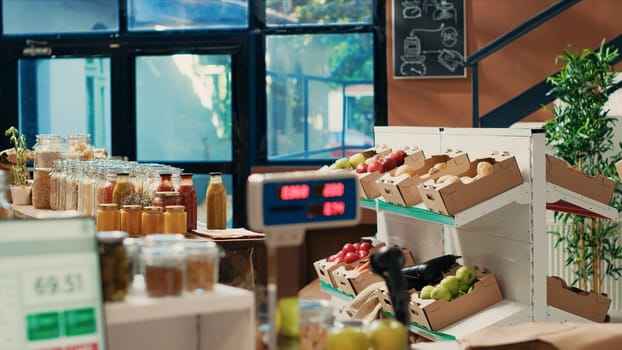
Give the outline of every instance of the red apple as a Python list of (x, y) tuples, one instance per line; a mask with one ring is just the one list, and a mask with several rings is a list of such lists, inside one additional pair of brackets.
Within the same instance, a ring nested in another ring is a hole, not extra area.
[(393, 158), (396, 162), (398, 167), (399, 166), (402, 165), (406, 156), (406, 152), (405, 151), (401, 149), (398, 149), (390, 153), (389, 157)]
[(375, 161), (370, 164), (369, 165), (367, 169), (370, 173), (377, 171), (382, 172), (382, 160), (378, 161)]
[(382, 169), (381, 170), (383, 173), (391, 170), (397, 167), (397, 163), (395, 159), (394, 159), (389, 156), (382, 159), (381, 164)]
[(355, 169), (356, 172), (359, 173), (366, 173), (368, 170), (368, 164), (367, 164), (363, 162), (358, 165), (357, 166)]

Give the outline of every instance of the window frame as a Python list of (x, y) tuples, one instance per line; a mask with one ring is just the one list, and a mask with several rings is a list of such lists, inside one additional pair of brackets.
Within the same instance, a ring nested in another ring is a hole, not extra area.
[[(234, 214), (233, 227), (246, 227), (246, 180), (253, 167), (319, 167), (329, 160), (268, 160), (266, 132), (267, 126), (265, 44), (266, 37), (274, 34), (285, 35), (351, 33), (372, 33), (374, 38), (374, 114), (376, 126), (387, 125), (385, 6), (385, 1), (373, 0), (372, 25), (316, 25), (273, 27), (265, 26), (265, 1), (249, 1), (249, 25), (247, 29), (178, 30), (163, 32), (131, 32), (127, 31), (126, 0), (119, 0), (119, 33), (4, 36), (0, 36), (1, 57), (0, 112), (0, 130), (5, 131), (9, 126), (18, 124), (18, 60), (24, 58), (23, 49), (27, 47), (27, 39), (42, 42), (52, 49), (53, 57), (109, 57), (111, 64), (111, 119), (112, 139), (111, 154), (126, 156), (132, 160), (136, 160), (135, 67), (134, 58), (139, 55), (163, 55), (179, 53), (194, 54), (223, 54), (232, 55), (232, 160), (222, 162), (163, 162), (196, 173), (207, 173), (217, 171), (232, 175), (234, 188), (233, 203)], [(1, 149), (11, 147), (4, 136), (0, 144)], [(2, 6), (0, 6), (0, 29), (2, 29)]]

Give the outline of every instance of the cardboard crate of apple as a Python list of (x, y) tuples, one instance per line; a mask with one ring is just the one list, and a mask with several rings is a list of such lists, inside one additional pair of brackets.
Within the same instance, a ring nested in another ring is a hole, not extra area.
[[(348, 295), (356, 296), (367, 287), (372, 284), (377, 282), (384, 281), (383, 277), (371, 271), (370, 264), (370, 259), (366, 257), (351, 264), (343, 265), (332, 271), (333, 278), (336, 284), (337, 289)], [(415, 264), (412, 254), (407, 248), (401, 248), (404, 256), (404, 265), (409, 266)]]
[(384, 246), (384, 243), (378, 243), (374, 245), (371, 240), (364, 239), (356, 243), (345, 243), (343, 247), (337, 252), (328, 257), (314, 262), (313, 265), (320, 280), (331, 287), (338, 288), (338, 284), (335, 279), (333, 272), (341, 266), (353, 264), (359, 265), (364, 259), (369, 260), (367, 256)]
[(455, 267), (436, 285), (422, 288), (419, 292), (412, 293), (409, 306), (411, 321), (424, 326), (432, 330), (439, 330), (502, 300), (503, 296), (495, 275), (484, 269), (469, 265)]
[(372, 199), (382, 196), (376, 182), (381, 176), (394, 170), (408, 162), (416, 162), (420, 157), (421, 151), (405, 147), (398, 149), (394, 150), (387, 154), (381, 155), (376, 155), (357, 165), (355, 171), (358, 175), (362, 188), (364, 197)]
[(412, 206), (420, 203), (422, 199), (417, 188), (418, 184), (445, 176), (462, 174), (469, 169), (470, 162), (467, 154), (460, 151), (453, 152), (449, 150), (444, 154), (434, 155), (426, 159), (422, 152), (416, 156), (410, 157), (412, 162), (401, 165), (393, 172), (385, 174), (376, 181), (376, 185), (384, 200), (389, 203), (407, 206)]
[(432, 211), (447, 215), (453, 215), (472, 206), (522, 184), (523, 179), (515, 157), (507, 152), (499, 153), (494, 152), (488, 157), (476, 159), (470, 163), (467, 171), (459, 175), (450, 175), (441, 177), (421, 183), (416, 187), (426, 207)]

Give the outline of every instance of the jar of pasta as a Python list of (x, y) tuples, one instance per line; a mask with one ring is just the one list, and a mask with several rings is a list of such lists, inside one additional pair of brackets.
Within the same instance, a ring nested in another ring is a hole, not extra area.
[(169, 205), (165, 207), (164, 220), (164, 233), (178, 233), (183, 234), (187, 232), (187, 225), (185, 207), (182, 205)]
[(213, 290), (215, 284), (218, 283), (219, 273), (219, 263), (222, 256), (222, 251), (218, 245), (212, 241), (186, 241), (184, 245), (186, 274), (186, 282), (185, 286), (186, 291), (198, 293)]
[(130, 237), (136, 237), (141, 235), (142, 206), (138, 205), (123, 205), (120, 211), (120, 220), (121, 231), (127, 232)]
[(158, 233), (164, 233), (164, 212), (162, 207), (158, 206), (148, 206), (143, 208), (143, 211), (141, 217), (141, 231), (143, 235)]

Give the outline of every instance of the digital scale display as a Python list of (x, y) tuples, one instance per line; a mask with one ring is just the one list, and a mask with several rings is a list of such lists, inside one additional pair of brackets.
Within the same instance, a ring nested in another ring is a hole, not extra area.
[[(249, 215), (253, 218), (261, 218), (260, 228), (285, 225), (311, 225), (328, 226), (322, 223), (334, 223), (337, 227), (340, 221), (352, 223), (359, 218), (359, 205), (358, 178), (354, 174), (338, 172), (314, 172), (302, 172), (267, 174), (253, 176), (249, 177), (249, 191), (248, 195)], [(257, 213), (260, 209), (261, 213)]]

